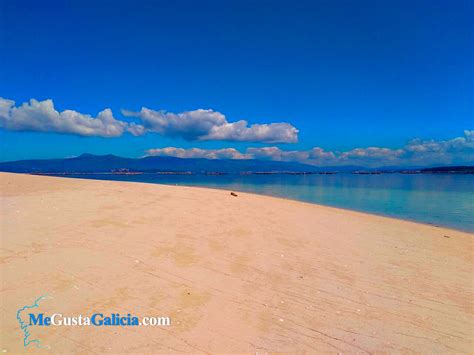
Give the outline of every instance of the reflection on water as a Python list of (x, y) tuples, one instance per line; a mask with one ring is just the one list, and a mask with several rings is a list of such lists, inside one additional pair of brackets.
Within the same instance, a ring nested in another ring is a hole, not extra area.
[(199, 186), (257, 193), (373, 213), (451, 227), (474, 232), (474, 175), (433, 174), (415, 175), (390, 174), (372, 175), (337, 174), (333, 175), (228, 175), (211, 176), (197, 175), (159, 175), (155, 174), (125, 175), (92, 174), (79, 176), (83, 178), (129, 181), (178, 185)]

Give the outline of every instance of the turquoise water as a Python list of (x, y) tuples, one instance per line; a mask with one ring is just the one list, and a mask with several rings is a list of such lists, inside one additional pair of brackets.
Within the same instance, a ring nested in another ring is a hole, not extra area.
[(372, 175), (339, 174), (333, 175), (228, 175), (215, 176), (195, 175), (163, 175), (151, 174), (131, 175), (91, 174), (78, 177), (105, 180), (115, 180), (177, 185), (199, 186), (249, 192), (280, 197), (383, 215), (474, 232), (474, 175), (433, 174), (415, 175), (392, 174)]

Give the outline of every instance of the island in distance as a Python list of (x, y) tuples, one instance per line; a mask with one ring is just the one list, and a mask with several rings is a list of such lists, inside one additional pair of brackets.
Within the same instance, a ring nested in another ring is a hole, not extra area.
[(103, 155), (83, 154), (77, 157), (61, 159), (44, 159), (22, 160), (0, 163), (0, 171), (7, 172), (43, 174), (65, 174), (98, 173), (132, 174), (136, 173), (189, 174), (302, 174), (323, 174), (344, 173), (367, 174), (398, 173), (412, 174), (423, 173), (451, 173), (474, 174), (474, 166), (449, 166), (421, 168), (392, 167), (370, 168), (358, 166), (344, 166), (320, 167), (294, 162), (260, 160), (254, 159), (241, 159), (237, 160), (225, 159), (184, 158), (160, 156), (151, 156), (140, 158), (126, 158), (113, 155)]

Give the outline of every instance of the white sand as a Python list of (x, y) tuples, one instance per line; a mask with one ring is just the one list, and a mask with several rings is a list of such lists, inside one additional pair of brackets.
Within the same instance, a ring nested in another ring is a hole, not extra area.
[[(0, 177), (1, 287), (0, 351), (23, 352), (23, 335), (16, 317), (17, 310), (45, 293), (52, 297), (42, 301), (37, 312), (90, 315), (95, 312), (171, 317), (171, 327), (30, 327), (31, 338), (51, 347), (50, 352), (251, 352), (259, 351), (360, 352), (388, 351), (415, 352), (474, 352), (473, 261), (474, 235), (447, 229), (338, 209), (245, 193), (233, 198), (227, 191), (197, 188), (45, 177), (1, 173)], [(32, 343), (27, 350), (37, 350)]]

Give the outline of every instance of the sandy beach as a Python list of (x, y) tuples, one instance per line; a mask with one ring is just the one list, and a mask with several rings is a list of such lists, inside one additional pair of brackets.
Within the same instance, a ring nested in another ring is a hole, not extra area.
[(0, 173), (1, 295), (0, 350), (5, 352), (44, 351), (33, 344), (23, 347), (24, 334), (16, 317), (18, 309), (47, 294), (37, 310), (48, 314), (87, 315), (97, 312), (171, 317), (171, 326), (149, 327), (30, 327), (31, 339), (39, 339), (54, 352), (118, 353), (123, 352), (320, 352), (370, 353), (375, 352), (474, 353), (474, 235), (454, 230), (311, 204), (244, 193), (232, 197), (229, 191), (187, 187), (75, 179)]

